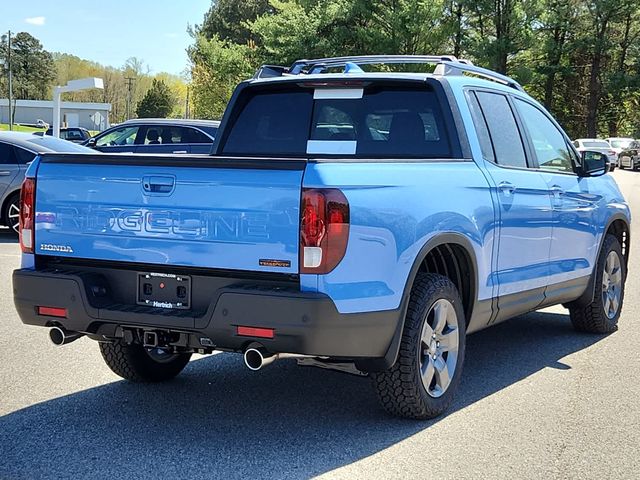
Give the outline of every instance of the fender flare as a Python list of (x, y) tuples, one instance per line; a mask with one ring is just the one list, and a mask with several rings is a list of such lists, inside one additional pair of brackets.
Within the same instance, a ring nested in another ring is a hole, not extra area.
[(398, 319), (394, 335), (386, 354), (381, 358), (356, 360), (356, 367), (362, 371), (371, 372), (378, 372), (386, 370), (395, 363), (398, 355), (411, 291), (419, 270), (428, 254), (436, 247), (446, 244), (454, 244), (460, 246), (465, 252), (469, 260), (470, 272), (470, 278), (469, 307), (466, 313), (467, 326), (477, 303), (478, 281), (478, 270), (477, 261), (471, 241), (464, 235), (453, 232), (445, 232), (436, 235), (427, 241), (420, 249), (409, 272), (398, 311)]
[[(599, 259), (607, 233), (612, 225), (615, 221), (622, 220), (624, 223), (628, 232), (626, 242), (626, 254), (624, 259), (625, 267), (628, 263), (630, 243), (630, 234), (631, 230), (630, 225), (629, 218), (621, 212), (617, 212), (611, 216), (608, 220), (601, 239), (596, 258), (596, 263), (598, 258)], [(563, 305), (569, 308), (575, 307), (582, 308), (591, 303), (592, 303), (595, 297), (595, 290), (596, 284), (595, 280), (596, 264), (595, 264), (586, 288), (582, 295), (578, 299)]]

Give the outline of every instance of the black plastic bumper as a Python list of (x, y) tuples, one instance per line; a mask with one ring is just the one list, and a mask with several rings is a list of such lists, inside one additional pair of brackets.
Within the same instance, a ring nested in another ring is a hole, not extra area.
[[(242, 351), (253, 342), (260, 342), (270, 351), (342, 358), (381, 360), (389, 356), (390, 346), (395, 343), (399, 326), (400, 310), (347, 314), (339, 313), (331, 299), (323, 294), (301, 292), (295, 289), (278, 286), (227, 284), (210, 293), (208, 307), (200, 311), (167, 310), (114, 302), (107, 292), (118, 288), (109, 284), (109, 277), (83, 272), (38, 271), (29, 269), (21, 269), (13, 272), (14, 304), (24, 324), (49, 327), (58, 325), (70, 330), (108, 338), (124, 328), (183, 332), (187, 333), (191, 347), (210, 347)], [(274, 329), (274, 339), (237, 336), (237, 326), (261, 327)], [(39, 315), (37, 306), (67, 308), (67, 318)], [(102, 292), (101, 296), (94, 298), (94, 292)], [(201, 345), (192, 345), (195, 340)]]

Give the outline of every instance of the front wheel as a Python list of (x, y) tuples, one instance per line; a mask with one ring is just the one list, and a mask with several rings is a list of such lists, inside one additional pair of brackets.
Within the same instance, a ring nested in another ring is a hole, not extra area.
[(114, 373), (127, 380), (135, 382), (161, 382), (174, 378), (185, 368), (191, 357), (191, 353), (171, 353), (165, 350), (157, 348), (147, 348), (137, 344), (128, 345), (119, 341), (111, 343), (99, 343), (101, 353), (105, 362)]
[(436, 417), (445, 411), (450, 404), (460, 381), (465, 349), (466, 325), (460, 296), (455, 286), (446, 276), (428, 273), (418, 275), (412, 289), (397, 361), (388, 371), (372, 374), (375, 391), (384, 409), (391, 414), (407, 418), (424, 419)]
[(624, 296), (624, 287), (626, 276), (626, 268), (619, 240), (614, 236), (607, 233), (594, 272), (595, 292), (593, 301), (584, 307), (570, 307), (570, 318), (576, 330), (586, 332), (603, 334), (612, 332), (616, 330), (622, 307)]

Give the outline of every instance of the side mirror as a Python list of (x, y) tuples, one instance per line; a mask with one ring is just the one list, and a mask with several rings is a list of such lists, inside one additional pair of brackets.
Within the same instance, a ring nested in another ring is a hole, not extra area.
[(603, 153), (592, 151), (583, 151), (581, 154), (582, 165), (580, 169), (580, 176), (587, 177), (594, 177), (604, 175), (608, 170), (609, 166), (608, 157)]
[(96, 145), (96, 138), (91, 138), (87, 140), (86, 145), (87, 147), (94, 148)]

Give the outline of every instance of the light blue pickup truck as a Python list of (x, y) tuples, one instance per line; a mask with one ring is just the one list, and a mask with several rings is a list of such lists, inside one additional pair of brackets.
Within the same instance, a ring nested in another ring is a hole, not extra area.
[(107, 365), (117, 374), (132, 381), (162, 381), (176, 376), (187, 364), (192, 353), (243, 352), (246, 365), (255, 371), (279, 358), (291, 357), (329, 368), (349, 368), (369, 374), (382, 406), (392, 414), (418, 419), (434, 417), (446, 410), (460, 382), (467, 334), (530, 311), (556, 304), (566, 305), (576, 330), (601, 333), (615, 331), (622, 307), (630, 240), (630, 211), (612, 176), (605, 174), (605, 156), (596, 152), (577, 152), (553, 118), (512, 79), (448, 56), (378, 56), (301, 60), (289, 67), (265, 66), (236, 88), (209, 156), (43, 154), (30, 165), (21, 195), (22, 267), (13, 274), (15, 304), (23, 323), (48, 327), (52, 342), (62, 346), (84, 335), (98, 342)]

